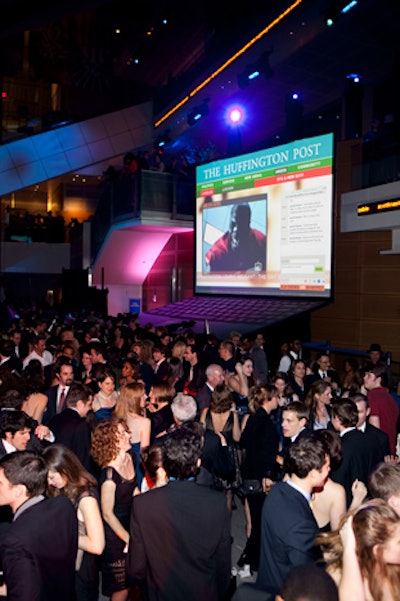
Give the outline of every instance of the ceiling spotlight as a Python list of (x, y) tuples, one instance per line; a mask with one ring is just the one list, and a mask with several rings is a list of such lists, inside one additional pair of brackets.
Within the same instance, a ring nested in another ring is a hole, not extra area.
[(229, 107), (226, 113), (226, 119), (229, 125), (236, 126), (241, 125), (245, 118), (245, 110), (239, 105), (235, 105)]
[(193, 126), (194, 125), (201, 119), (206, 116), (209, 112), (209, 108), (208, 103), (209, 103), (209, 99), (208, 98), (204, 100), (202, 104), (197, 106), (188, 114), (187, 121), (189, 126)]
[(352, 0), (346, 4), (342, 7), (340, 12), (343, 14), (345, 14), (348, 12), (358, 4), (357, 0)]
[(361, 81), (361, 77), (359, 74), (355, 73), (349, 73), (346, 77), (346, 79), (353, 81), (354, 83), (358, 83)]
[(157, 137), (155, 141), (154, 146), (157, 148), (162, 148), (166, 145), (171, 142), (170, 134), (170, 130), (168, 129), (162, 134)]
[(358, 4), (358, 0), (342, 0), (344, 1), (334, 3), (325, 11), (324, 16), (324, 21), (327, 26), (330, 27), (337, 21), (340, 16), (346, 14), (353, 8)]
[(250, 81), (259, 77), (261, 73), (267, 78), (271, 77), (273, 73), (269, 63), (269, 58), (273, 51), (272, 46), (270, 49), (264, 52), (256, 62), (248, 65), (246, 67), (242, 73), (238, 74), (237, 79), (239, 88), (243, 89), (246, 88)]
[(248, 75), (248, 79), (251, 80), (255, 79), (256, 78), (260, 75), (260, 73), (258, 69), (255, 69), (253, 72)]

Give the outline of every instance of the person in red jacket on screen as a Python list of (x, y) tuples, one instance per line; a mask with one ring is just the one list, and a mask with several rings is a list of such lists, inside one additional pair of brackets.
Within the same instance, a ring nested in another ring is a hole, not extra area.
[(206, 264), (210, 267), (210, 271), (246, 271), (250, 270), (259, 272), (266, 270), (266, 235), (256, 229), (250, 227), (251, 221), (251, 210), (248, 203), (234, 204), (231, 210), (229, 230), (222, 235), (212, 246), (206, 254)]

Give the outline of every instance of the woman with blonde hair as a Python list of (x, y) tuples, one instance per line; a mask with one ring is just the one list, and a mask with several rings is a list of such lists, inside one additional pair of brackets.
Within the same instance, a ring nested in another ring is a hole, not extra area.
[(143, 383), (136, 382), (127, 384), (121, 389), (113, 415), (117, 418), (125, 420), (131, 435), (131, 447), (136, 459), (136, 467), (139, 489), (142, 481), (142, 475), (140, 467), (140, 460), (141, 452), (150, 445), (151, 422), (149, 418), (144, 415), (147, 397)]
[(327, 559), (327, 569), (338, 585), (340, 601), (398, 601), (399, 597), (400, 567), (400, 518), (394, 510), (382, 499), (372, 499), (360, 505), (358, 509), (348, 512), (341, 522), (339, 531), (323, 534), (316, 538), (316, 543), (320, 545)]
[(171, 357), (176, 357), (183, 361), (184, 357), (184, 353), (186, 349), (186, 342), (182, 340), (178, 340), (173, 344), (171, 352)]

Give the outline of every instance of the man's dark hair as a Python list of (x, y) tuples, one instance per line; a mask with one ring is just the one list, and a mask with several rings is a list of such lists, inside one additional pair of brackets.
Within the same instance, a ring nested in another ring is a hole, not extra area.
[(329, 353), (326, 351), (319, 351), (316, 356), (315, 359), (316, 362), (318, 362), (322, 357), (327, 356), (329, 359)]
[(38, 422), (24, 412), (19, 410), (11, 410), (5, 409), (0, 412), (0, 438), (4, 438), (6, 433), (6, 432), (11, 432), (12, 436), (17, 432), (28, 428), (32, 431), (34, 431)]
[(308, 423), (310, 410), (309, 409), (303, 402), (299, 401), (292, 401), (283, 407), (282, 411), (282, 415), (284, 411), (285, 412), (290, 411), (296, 413), (297, 416), (299, 420), (303, 418), (307, 421)]
[(5, 357), (10, 357), (13, 353), (15, 349), (15, 346), (13, 341), (9, 339), (1, 339), (0, 342), (0, 354)]
[(47, 338), (45, 334), (37, 334), (33, 333), (32, 336), (32, 343), (33, 345), (37, 345), (40, 340), (47, 340)]
[(167, 353), (167, 347), (164, 345), (160, 343), (161, 344), (155, 344), (153, 347), (152, 352), (159, 352), (165, 356)]
[(388, 377), (388, 373), (387, 369), (385, 365), (375, 365), (367, 368), (366, 371), (375, 375), (376, 378), (381, 378), (381, 386), (387, 388), (388, 386), (389, 379)]
[(333, 401), (332, 406), (332, 416), (336, 417), (340, 420), (341, 425), (347, 428), (356, 426), (358, 421), (358, 411), (356, 403), (349, 398), (340, 398)]
[(190, 349), (192, 353), (196, 353), (198, 358), (199, 358), (201, 353), (201, 349), (198, 345), (189, 343), (185, 345), (187, 346), (186, 347), (190, 348)]
[(300, 478), (304, 478), (314, 469), (320, 470), (325, 463), (328, 453), (325, 445), (319, 437), (312, 431), (310, 433), (295, 440), (288, 448), (285, 457), (284, 464), (285, 472), (289, 474), (293, 474)]
[(44, 459), (41, 455), (27, 451), (18, 451), (7, 454), (0, 459), (0, 468), (3, 469), (5, 477), (13, 485), (21, 484), (26, 486), (29, 497), (33, 497), (44, 493), (46, 488), (48, 471), (46, 463)]
[(60, 375), (61, 367), (65, 365), (72, 366), (73, 366), (72, 360), (68, 357), (60, 355), (61, 356), (58, 356), (53, 364), (51, 364), (51, 381), (52, 381), (56, 378), (59, 373)]
[(73, 364), (71, 358), (67, 357), (68, 356), (60, 355), (56, 360), (54, 364), (54, 370), (53, 370), (55, 374), (59, 374), (61, 370), (62, 366), (73, 366)]
[(164, 467), (169, 477), (175, 478), (181, 480), (196, 476), (199, 468), (198, 463), (199, 458), (201, 458), (203, 440), (197, 424), (189, 422), (185, 424), (168, 434), (163, 444), (164, 462)]
[(333, 579), (323, 567), (319, 567), (308, 563), (306, 566), (300, 565), (292, 569), (284, 581), (280, 590), (280, 594), (284, 601), (339, 601), (338, 589)]
[(106, 345), (100, 342), (96, 341), (93, 341), (89, 342), (88, 347), (89, 354), (92, 349), (97, 353), (95, 354), (100, 354), (105, 360), (107, 357), (107, 350)]
[(92, 389), (86, 385), (80, 382), (75, 382), (70, 386), (66, 400), (67, 407), (76, 407), (78, 401), (80, 400), (86, 405), (87, 403), (94, 394)]

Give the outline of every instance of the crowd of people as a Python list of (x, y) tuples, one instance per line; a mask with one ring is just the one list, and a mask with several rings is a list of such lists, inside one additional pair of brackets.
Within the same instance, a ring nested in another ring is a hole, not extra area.
[(35, 214), (28, 211), (23, 212), (18, 210), (12, 209), (8, 206), (5, 212), (5, 228), (4, 233), (6, 241), (19, 241), (23, 240), (31, 242), (62, 243), (68, 241), (68, 231), (80, 223), (74, 217), (67, 224), (61, 212), (54, 213), (50, 210), (45, 214), (37, 213)]
[[(37, 316), (12, 318), (0, 341), (0, 565), (3, 573), (0, 594), (11, 601), (39, 600), (98, 601), (100, 592), (112, 601), (247, 600), (251, 599), (396, 601), (400, 594), (400, 509), (399, 404), (395, 393), (398, 381), (384, 360), (380, 345), (373, 343), (363, 365), (347, 357), (341, 371), (335, 369), (325, 350), (309, 358), (298, 337), (281, 345), (283, 355), (269, 368), (264, 332), (244, 335), (234, 331), (224, 340), (187, 329), (175, 334), (165, 327), (140, 326), (133, 316), (121, 315), (102, 319), (90, 314), (84, 321)], [(241, 503), (246, 517), (246, 544), (236, 566), (232, 564), (231, 512)], [(253, 582), (241, 581), (253, 575)]]

